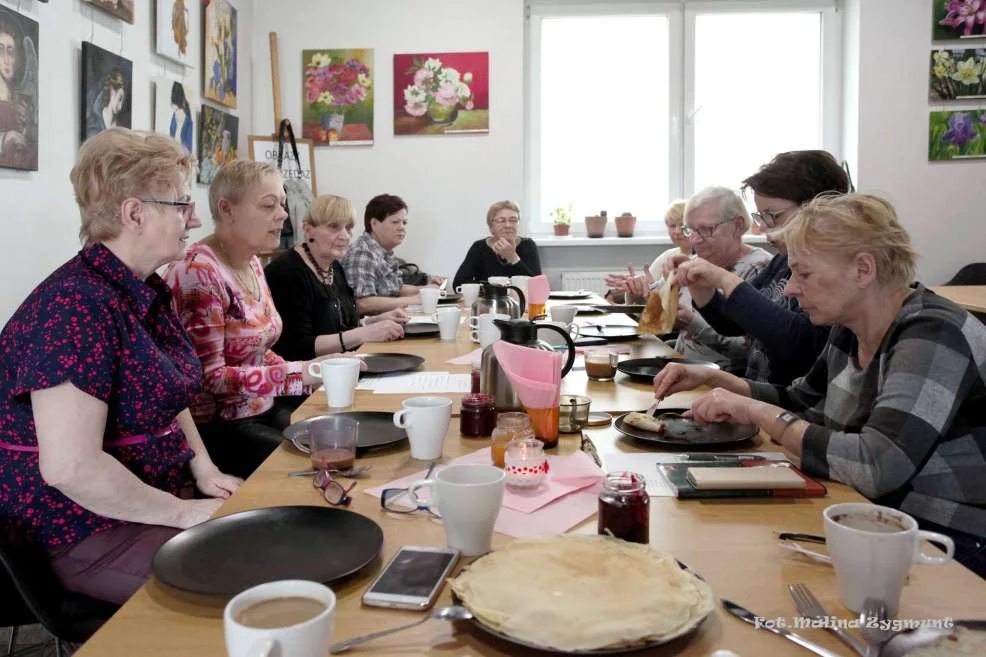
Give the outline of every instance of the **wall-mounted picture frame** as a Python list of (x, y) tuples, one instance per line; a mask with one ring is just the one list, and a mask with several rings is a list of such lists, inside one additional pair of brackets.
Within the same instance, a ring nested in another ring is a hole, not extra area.
[(933, 0), (933, 30), (932, 37), (934, 41), (961, 39), (986, 39), (986, 8), (981, 0)]
[(82, 67), (81, 84), (81, 142), (110, 127), (131, 127), (132, 74), (133, 66), (132, 62), (114, 53), (98, 47), (89, 42), (83, 42), (81, 62)]
[(316, 144), (336, 146), (347, 145), (372, 145), (374, 125), (374, 68), (373, 48), (357, 49), (319, 49), (302, 51), (302, 135)]
[(237, 108), (237, 62), (238, 58), (237, 23), (237, 9), (229, 0), (203, 0), (204, 10), (203, 31), (203, 98), (213, 101), (228, 108)]
[(960, 110), (956, 111), (934, 111), (930, 113), (929, 128), (929, 161), (937, 161), (986, 158), (986, 110)]
[[(318, 196), (314, 154), (314, 143), (308, 139), (301, 138), (296, 140), (300, 165), (296, 162), (289, 141), (284, 144), (282, 164), (280, 169), (285, 179), (298, 179), (307, 184), (312, 191), (313, 196)], [(265, 162), (278, 166), (278, 140), (276, 136), (270, 135), (248, 135), (248, 156), (250, 160)]]
[(105, 12), (130, 24), (134, 24), (135, 20), (135, 0), (83, 0), (88, 4), (98, 8)]
[(193, 51), (193, 46), (196, 42), (194, 28), (196, 6), (192, 0), (156, 0), (156, 20), (155, 43), (156, 53), (172, 61), (188, 67), (194, 66)]
[(204, 184), (210, 184), (224, 164), (238, 158), (237, 146), (238, 142), (238, 117), (207, 105), (203, 104), (199, 126), (199, 157), (198, 182)]
[(439, 53), (394, 54), (393, 69), (394, 135), (470, 133), (489, 133), (489, 52), (446, 52)]
[(981, 99), (986, 97), (986, 47), (977, 49), (940, 49), (931, 51), (929, 79), (929, 99), (933, 102), (948, 100)]
[(37, 22), (0, 5), (0, 50), (6, 54), (3, 65), (0, 65), (0, 168), (8, 168), (34, 171), (38, 170), (39, 104), (39, 30)]
[(196, 142), (195, 138), (198, 104), (193, 85), (162, 77), (154, 79), (155, 87), (154, 131), (169, 136), (192, 154), (196, 154)]

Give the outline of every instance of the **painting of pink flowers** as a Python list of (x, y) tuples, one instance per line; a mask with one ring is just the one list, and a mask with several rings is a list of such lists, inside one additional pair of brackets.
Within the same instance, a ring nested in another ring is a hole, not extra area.
[(394, 54), (394, 135), (466, 133), (489, 133), (489, 56), (488, 52)]
[(986, 110), (964, 110), (960, 111), (938, 111), (930, 113), (929, 160), (934, 161), (977, 158), (986, 158)]
[(933, 0), (933, 40), (943, 40), (977, 38), (986, 38), (986, 0)]
[(311, 140), (316, 144), (339, 145), (364, 145), (373, 143), (373, 49), (321, 49), (317, 50), (302, 50), (303, 79), (302, 102), (303, 137)]

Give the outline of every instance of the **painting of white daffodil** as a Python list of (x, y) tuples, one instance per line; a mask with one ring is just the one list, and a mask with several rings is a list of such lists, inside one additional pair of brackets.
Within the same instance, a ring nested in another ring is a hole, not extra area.
[(931, 51), (929, 85), (929, 98), (933, 101), (964, 99), (986, 98), (986, 47), (977, 49), (945, 49)]
[(468, 133), (489, 133), (489, 56), (488, 52), (394, 54), (394, 135)]

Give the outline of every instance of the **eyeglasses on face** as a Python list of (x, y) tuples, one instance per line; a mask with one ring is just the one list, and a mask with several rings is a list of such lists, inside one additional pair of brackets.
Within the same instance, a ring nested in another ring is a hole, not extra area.
[(789, 211), (798, 207), (799, 206), (790, 206), (778, 211), (773, 211), (765, 210), (761, 212), (755, 212), (751, 213), (752, 219), (760, 226), (766, 228), (773, 228), (777, 226), (777, 219)]
[(330, 504), (334, 506), (349, 506), (353, 498), (349, 494), (356, 486), (358, 482), (353, 481), (347, 488), (332, 478), (331, 473), (325, 470), (319, 470), (313, 478), (313, 486), (322, 490), (325, 500)]
[(709, 226), (692, 227), (686, 224), (680, 230), (685, 237), (690, 238), (697, 235), (705, 239), (711, 238), (719, 226), (733, 221), (736, 217), (730, 217)]
[(138, 199), (142, 202), (170, 206), (178, 208), (183, 217), (188, 218), (194, 213), (195, 206), (195, 202), (191, 200), (183, 201), (173, 201), (157, 199)]

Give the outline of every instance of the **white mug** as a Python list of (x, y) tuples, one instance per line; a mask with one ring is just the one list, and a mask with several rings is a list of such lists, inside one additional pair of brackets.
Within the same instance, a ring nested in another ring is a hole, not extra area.
[[(556, 331), (549, 329), (538, 329), (537, 336), (539, 340), (547, 342), (550, 346), (560, 346), (565, 344), (563, 337)], [(537, 321), (536, 324), (540, 326), (547, 325), (553, 325), (570, 334), (571, 337), (574, 341), (579, 335), (579, 326), (571, 323), (565, 323), (558, 321)]]
[(550, 308), (549, 313), (550, 317), (553, 322), (558, 322), (569, 325), (573, 324), (577, 311), (577, 305), (555, 305)]
[(410, 398), (402, 402), (402, 409), (394, 414), (393, 422), (396, 427), (406, 429), (409, 441), (411, 457), (422, 460), (435, 460), (441, 458), (444, 439), (449, 427), (452, 407), (451, 398), (423, 396)]
[[(241, 592), (226, 605), (223, 616), (226, 649), (229, 657), (325, 657), (332, 638), (336, 598), (332, 590), (322, 584), (306, 580), (281, 580), (258, 585)], [(324, 605), (324, 609), (312, 617), (299, 623), (278, 627), (257, 627), (243, 624), (241, 620), (244, 610), (259, 603), (292, 597), (308, 598)]]
[(439, 298), (441, 297), (441, 290), (436, 287), (424, 287), (419, 289), (419, 295), (421, 300), (422, 310), (425, 314), (430, 314), (435, 312)]
[(484, 348), (495, 341), (500, 338), (500, 328), (494, 324), (494, 319), (509, 320), (509, 315), (499, 313), (497, 314), (486, 313), (481, 315), (469, 318), (469, 326), (471, 327), (470, 338), (473, 342), (479, 342), (481, 347)]
[[(458, 549), (463, 556), (479, 556), (490, 551), (494, 526), (502, 505), (506, 476), (503, 470), (492, 465), (478, 464), (449, 466), (439, 471), (433, 479), (414, 482), (409, 488), (408, 495), (416, 506), (437, 506), (445, 528), (447, 544), (450, 548)], [(417, 488), (432, 487), (435, 493), (427, 501), (417, 497)]]
[(322, 378), (329, 408), (344, 408), (352, 405), (354, 400), (354, 389), (359, 377), (361, 360), (353, 358), (335, 358), (311, 363), (308, 368), (309, 375)]
[(477, 299), (479, 295), (481, 285), (478, 283), (465, 283), (455, 288), (456, 292), (462, 294), (464, 304), (466, 309), (470, 309), (472, 305)]
[[(954, 543), (950, 537), (938, 533), (920, 530), (914, 517), (896, 509), (865, 503), (844, 503), (829, 506), (823, 511), (826, 546), (835, 570), (843, 603), (853, 612), (860, 612), (867, 597), (885, 601), (891, 616), (897, 613), (902, 588), (913, 563), (943, 565), (954, 557)], [(946, 551), (945, 556), (932, 556), (921, 552), (921, 538), (943, 545)]]
[(528, 294), (528, 283), (531, 277), (524, 275), (516, 275), (510, 277), (510, 284), (520, 289), (526, 298)]
[(432, 317), (439, 327), (441, 341), (455, 341), (456, 339), (461, 317), (461, 312), (458, 307), (452, 306), (437, 309)]

